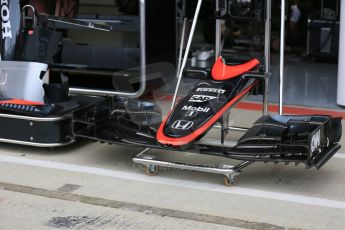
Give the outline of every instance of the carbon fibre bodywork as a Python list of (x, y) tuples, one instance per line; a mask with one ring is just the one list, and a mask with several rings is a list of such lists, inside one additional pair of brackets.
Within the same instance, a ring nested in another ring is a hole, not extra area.
[(264, 116), (258, 119), (254, 124), (251, 129), (240, 138), (236, 146), (226, 151), (227, 157), (244, 160), (251, 160), (269, 162), (300, 162), (305, 163), (307, 167), (315, 166), (319, 169), (332, 156), (333, 156), (340, 147), (338, 143), (340, 140), (342, 127), (341, 118), (334, 118), (327, 116), (316, 115), (312, 116), (284, 116), (274, 115), (272, 116)]

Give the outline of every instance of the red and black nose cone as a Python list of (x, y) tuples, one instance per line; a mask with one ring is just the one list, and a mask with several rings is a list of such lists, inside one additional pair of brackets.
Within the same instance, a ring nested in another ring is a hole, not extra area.
[(232, 76), (226, 80), (216, 81), (209, 76), (202, 80), (190, 91), (188, 95), (179, 102), (161, 125), (156, 136), (158, 142), (162, 144), (177, 147), (188, 147), (203, 136), (222, 116), (227, 110), (237, 102), (254, 87), (257, 83), (256, 81), (241, 77), (242, 72), (238, 72), (236, 77)]

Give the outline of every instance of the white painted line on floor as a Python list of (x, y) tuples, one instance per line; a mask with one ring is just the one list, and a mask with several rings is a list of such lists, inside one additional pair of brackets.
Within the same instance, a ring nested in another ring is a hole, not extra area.
[(154, 177), (149, 177), (145, 175), (136, 173), (119, 171), (117, 170), (110, 170), (99, 168), (70, 164), (39, 160), (7, 156), (0, 156), (0, 162), (17, 164), (40, 167), (44, 168), (55, 169), (101, 176), (111, 177), (119, 179), (131, 180), (148, 183), (160, 184), (178, 187), (208, 191), (211, 191), (224, 193), (268, 199), (300, 204), (339, 209), (345, 210), (345, 202), (341, 201), (306, 196), (283, 193), (273, 192), (262, 190), (234, 187), (229, 188), (223, 185), (219, 185), (208, 183), (204, 183), (180, 179), (164, 178), (158, 176)]
[(343, 153), (338, 153), (334, 155), (334, 158), (343, 159), (345, 159), (345, 154)]

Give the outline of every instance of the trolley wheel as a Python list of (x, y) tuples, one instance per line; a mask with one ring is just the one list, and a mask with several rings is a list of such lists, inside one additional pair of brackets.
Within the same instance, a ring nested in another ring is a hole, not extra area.
[(157, 167), (153, 165), (148, 165), (150, 166), (144, 166), (144, 170), (145, 174), (149, 176), (153, 176), (157, 175), (158, 171)]
[(232, 176), (229, 177), (224, 175), (223, 179), (224, 183), (224, 185), (229, 187), (234, 185), (237, 180), (237, 176), (230, 175)]

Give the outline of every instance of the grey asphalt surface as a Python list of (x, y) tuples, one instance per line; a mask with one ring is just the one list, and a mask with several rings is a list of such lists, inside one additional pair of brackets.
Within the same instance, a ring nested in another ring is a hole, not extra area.
[[(0, 155), (0, 229), (147, 229), (344, 229), (345, 221), (345, 158), (341, 151), (320, 170), (307, 170), (302, 166), (256, 163), (244, 169), (234, 187), (225, 187), (220, 175), (178, 170), (161, 170), (157, 176), (151, 177), (144, 175), (142, 167), (132, 163), (132, 158), (140, 149), (82, 141), (69, 146), (52, 149), (45, 149), (7, 144), (1, 144)], [(157, 155), (162, 159), (180, 161), (186, 161), (197, 164), (233, 164), (231, 160), (192, 154), (153, 150), (151, 153)], [(233, 112), (234, 124), (245, 125), (255, 120), (257, 114), (242, 110), (237, 110)]]

